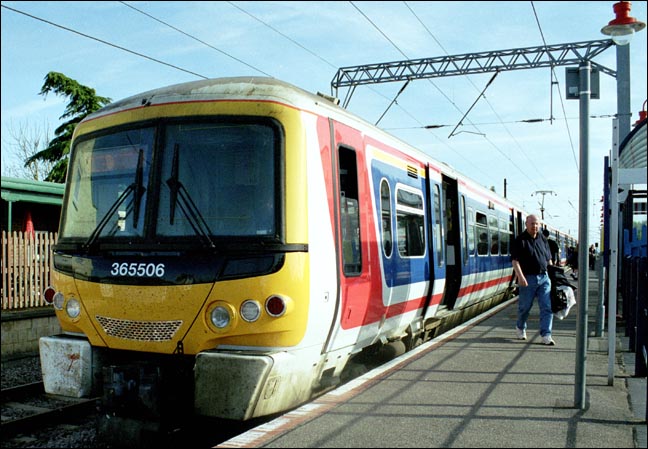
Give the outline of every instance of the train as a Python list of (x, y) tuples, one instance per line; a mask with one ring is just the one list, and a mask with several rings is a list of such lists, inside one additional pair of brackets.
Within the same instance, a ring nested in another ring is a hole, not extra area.
[[(58, 239), (53, 252), (52, 284), (43, 295), (54, 307), (62, 332), (39, 340), (44, 386), (48, 393), (75, 397), (98, 396), (111, 419), (173, 422), (169, 416), (197, 416), (242, 422), (287, 411), (351, 378), (353, 372), (377, 359), (398, 355), (510, 298), (515, 289), (509, 249), (513, 237), (523, 230), (527, 212), (498, 194), (340, 107), (336, 99), (322, 93), (311, 93), (271, 77), (228, 77), (184, 83), (152, 90), (107, 105), (78, 123), (72, 141)], [(550, 227), (563, 249), (574, 239)]]

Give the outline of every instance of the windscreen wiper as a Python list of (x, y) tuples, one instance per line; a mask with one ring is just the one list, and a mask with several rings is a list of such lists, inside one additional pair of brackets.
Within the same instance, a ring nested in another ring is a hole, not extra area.
[(134, 183), (133, 181), (120, 195), (107, 212), (102, 218), (97, 226), (82, 247), (86, 250), (90, 249), (117, 209), (125, 200), (130, 193), (134, 192), (133, 207), (133, 228), (137, 227), (141, 198), (145, 190), (142, 184), (143, 182), (143, 150), (140, 148)]
[(169, 205), (170, 215), (169, 219), (172, 226), (174, 222), (176, 205), (180, 197), (180, 208), (186, 218), (194, 231), (195, 234), (203, 237), (211, 248), (216, 247), (210, 237), (211, 231), (207, 223), (187, 190), (179, 179), (179, 144), (175, 143), (174, 148), (172, 164), (171, 176), (166, 182), (170, 190), (170, 203)]
[(134, 187), (133, 222), (133, 228), (137, 228), (138, 221), (141, 202), (141, 198), (143, 194), (146, 189), (143, 186), (143, 175), (144, 153), (143, 149), (139, 150), (137, 169), (136, 167), (136, 174), (134, 183)]

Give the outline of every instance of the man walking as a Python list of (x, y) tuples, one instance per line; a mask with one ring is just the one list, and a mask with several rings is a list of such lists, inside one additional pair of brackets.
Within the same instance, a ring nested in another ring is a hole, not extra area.
[(552, 325), (553, 317), (550, 298), (551, 284), (547, 271), (547, 265), (553, 265), (549, 246), (545, 238), (539, 234), (540, 222), (536, 215), (529, 215), (526, 219), (526, 230), (516, 237), (512, 244), (511, 251), (512, 264), (519, 284), (519, 296), (516, 329), (516, 337), (521, 340), (526, 340), (527, 320), (535, 298), (537, 297), (540, 311), (540, 333), (543, 345), (555, 345), (552, 335)]

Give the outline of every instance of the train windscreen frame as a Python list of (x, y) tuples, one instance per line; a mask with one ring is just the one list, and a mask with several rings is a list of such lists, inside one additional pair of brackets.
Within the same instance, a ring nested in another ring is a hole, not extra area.
[(166, 243), (191, 242), (203, 245), (218, 240), (244, 239), (281, 241), (283, 237), (281, 190), (282, 186), (283, 130), (276, 120), (265, 118), (246, 118), (200, 117), (180, 120), (162, 120), (106, 130), (80, 137), (73, 147), (69, 170), (70, 178), (60, 227), (59, 248), (69, 243), (87, 249), (96, 244)]

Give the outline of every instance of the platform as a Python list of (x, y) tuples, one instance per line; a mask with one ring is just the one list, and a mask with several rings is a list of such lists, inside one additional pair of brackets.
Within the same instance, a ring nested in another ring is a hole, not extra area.
[(590, 271), (588, 307), (588, 348), (584, 366), (586, 377), (584, 410), (576, 406), (577, 326), (578, 304), (564, 320), (554, 320), (553, 335), (557, 346), (543, 346), (540, 341), (537, 302), (533, 307), (528, 325), (528, 341), (515, 340), (516, 299), (511, 300), (402, 356), (307, 404), (216, 446), (220, 448), (243, 447), (369, 447), (373, 448), (414, 447), (542, 447), (617, 448), (646, 447), (646, 378), (634, 378), (633, 354), (628, 351), (622, 328), (617, 327), (617, 354), (612, 385), (608, 385), (607, 334), (594, 338), (598, 297), (596, 272)]

